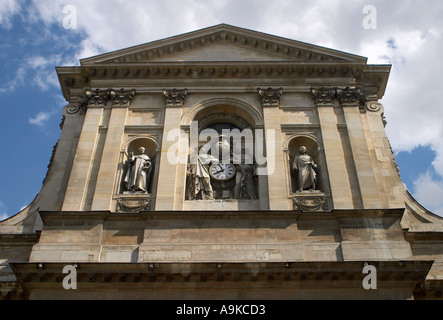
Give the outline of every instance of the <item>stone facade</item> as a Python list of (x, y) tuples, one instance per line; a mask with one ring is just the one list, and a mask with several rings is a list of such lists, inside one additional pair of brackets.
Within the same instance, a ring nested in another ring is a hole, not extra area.
[[(223, 24), (166, 39), (81, 60), (80, 67), (57, 67), (62, 91), (69, 104), (63, 108), (62, 130), (43, 187), (33, 202), (21, 212), (0, 224), (0, 297), (10, 299), (95, 298), (98, 292), (102, 298), (156, 299), (350, 299), (441, 299), (443, 275), (443, 220), (420, 206), (404, 188), (385, 131), (384, 108), (378, 101), (383, 97), (390, 71), (390, 65), (367, 65), (367, 58)], [(201, 140), (192, 148), (193, 138), (208, 129), (222, 137), (221, 130), (228, 128), (252, 134), (244, 138), (244, 146), (251, 140), (255, 152), (251, 171), (232, 161), (224, 166), (193, 162), (193, 150), (204, 147)], [(74, 264), (78, 271), (78, 289), (63, 289), (63, 268)], [(368, 265), (377, 267), (377, 290), (364, 290), (362, 269)], [(294, 163), (302, 146), (306, 147), (310, 180)], [(144, 187), (128, 187), (130, 174), (135, 179), (142, 177)], [(146, 160), (136, 164), (137, 156)], [(311, 181), (303, 187), (299, 181)]]

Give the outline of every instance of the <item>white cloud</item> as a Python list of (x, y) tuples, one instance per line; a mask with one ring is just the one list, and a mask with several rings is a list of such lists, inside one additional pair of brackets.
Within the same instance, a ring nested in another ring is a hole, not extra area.
[(443, 216), (443, 180), (437, 180), (433, 179), (432, 175), (429, 171), (424, 174), (420, 175), (418, 179), (414, 183), (414, 196), (417, 201), (433, 213)]
[(9, 30), (12, 26), (11, 20), (13, 16), (21, 11), (21, 6), (24, 2), (24, 0), (0, 0), (0, 26), (1, 26)]
[(39, 112), (35, 117), (31, 118), (28, 119), (29, 123), (40, 127), (44, 126), (49, 119), (51, 115), (50, 112)]
[[(14, 91), (18, 87), (22, 86), (26, 84), (38, 86), (41, 90), (46, 91), (52, 88), (59, 88), (59, 83), (57, 75), (53, 67), (62, 63), (62, 59), (59, 53), (48, 57), (36, 56), (26, 57), (21, 65), (16, 72), (13, 79), (9, 80), (0, 90), (0, 93), (6, 93)], [(28, 80), (32, 78), (32, 82)]]
[(14, 78), (9, 81), (3, 88), (0, 88), (0, 93), (5, 93), (10, 92), (15, 90), (17, 86), (22, 86), (25, 82), (25, 78), (26, 72), (25, 68), (21, 67), (19, 67), (16, 72)]
[(44, 67), (50, 63), (51, 63), (50, 59), (40, 56), (34, 56), (27, 59), (27, 63), (31, 68), (36, 69)]

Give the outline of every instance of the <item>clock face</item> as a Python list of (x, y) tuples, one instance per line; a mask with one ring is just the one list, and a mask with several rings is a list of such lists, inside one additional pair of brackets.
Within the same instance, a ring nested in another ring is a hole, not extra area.
[(224, 164), (222, 163), (215, 163), (217, 164), (212, 164), (209, 170), (209, 172), (212, 178), (219, 181), (225, 181), (229, 180), (235, 176), (236, 171), (235, 166), (229, 163)]

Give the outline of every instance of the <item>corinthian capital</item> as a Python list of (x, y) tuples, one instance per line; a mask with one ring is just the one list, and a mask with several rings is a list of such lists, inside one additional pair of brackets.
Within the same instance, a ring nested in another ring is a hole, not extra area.
[(165, 89), (163, 89), (163, 93), (166, 99), (165, 103), (167, 107), (168, 106), (182, 106), (184, 105), (184, 101), (188, 93), (187, 89), (180, 90), (176, 89), (169, 90)]
[(266, 89), (264, 89), (258, 88), (257, 91), (260, 97), (262, 106), (279, 106), (280, 104), (280, 100), (283, 93), (283, 88), (275, 89), (270, 88)]
[(110, 97), (110, 90), (104, 90), (98, 89), (92, 90), (86, 89), (84, 93), (79, 96), (79, 100), (80, 104), (82, 107), (86, 107), (89, 105), (104, 105), (106, 104)]
[(311, 93), (314, 99), (315, 104), (318, 105), (332, 105), (334, 104), (333, 100), (337, 97), (337, 92), (336, 88), (325, 88), (323, 87), (319, 89), (311, 88)]
[(365, 96), (360, 88), (356, 88), (352, 89), (348, 87), (344, 88), (346, 89), (337, 89), (337, 95), (342, 105), (357, 105), (361, 106), (365, 104), (366, 100), (366, 96)]
[(123, 88), (118, 91), (110, 90), (110, 95), (112, 99), (112, 104), (115, 105), (129, 105), (135, 96), (136, 91), (135, 89), (129, 90), (123, 89)]

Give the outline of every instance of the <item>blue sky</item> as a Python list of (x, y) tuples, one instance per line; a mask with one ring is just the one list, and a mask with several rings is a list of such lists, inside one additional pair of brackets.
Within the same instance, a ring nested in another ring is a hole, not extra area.
[[(443, 50), (443, 1), (396, 0), (386, 1), (377, 0), (370, 2), (376, 10), (376, 29), (366, 29), (362, 23), (367, 15), (363, 11), (367, 1), (327, 0), (300, 1), (296, 0), (275, 0), (271, 2), (262, 0), (183, 0), (179, 1), (113, 0), (104, 1), (80, 0), (60, 1), (0, 0), (0, 105), (2, 113), (0, 120), (0, 146), (2, 153), (0, 160), (0, 220), (16, 213), (31, 202), (40, 190), (54, 146), (60, 135), (59, 124), (62, 116), (61, 112), (66, 103), (62, 97), (55, 70), (56, 66), (79, 65), (79, 59), (175, 35), (221, 23), (226, 23), (369, 57), (369, 64), (393, 64), (386, 95), (382, 101), (388, 123), (386, 130), (399, 164), (403, 181), (420, 203), (433, 212), (443, 216), (443, 109), (439, 84), (443, 68), (440, 61)], [(63, 10), (68, 5), (75, 7), (76, 29), (65, 29), (63, 23), (67, 16)]]

